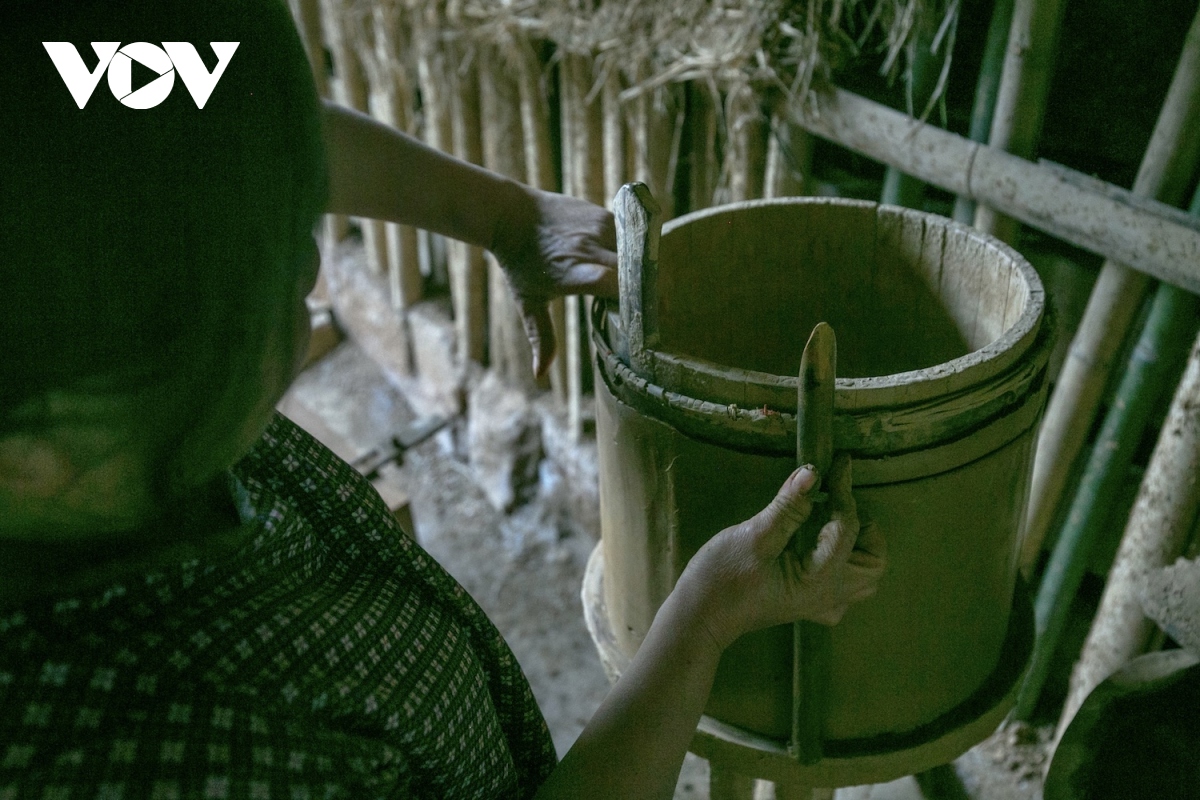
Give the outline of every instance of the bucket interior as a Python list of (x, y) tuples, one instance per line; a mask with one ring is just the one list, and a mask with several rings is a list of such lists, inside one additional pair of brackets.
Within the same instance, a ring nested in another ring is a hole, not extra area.
[(658, 281), (659, 347), (665, 351), (700, 358), (725, 366), (782, 375), (796, 375), (807, 336), (820, 320), (832, 325), (838, 338), (838, 375), (843, 378), (874, 377), (930, 367), (962, 356), (995, 340), (1022, 316), (1030, 291), (1010, 252), (967, 228), (929, 214), (850, 201), (819, 200), (756, 205), (694, 216), (665, 231), (660, 242)]

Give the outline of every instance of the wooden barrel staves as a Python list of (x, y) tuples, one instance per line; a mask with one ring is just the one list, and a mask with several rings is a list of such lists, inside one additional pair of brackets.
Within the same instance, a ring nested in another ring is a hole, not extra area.
[(764, 508), (796, 464), (797, 375), (808, 334), (823, 320), (837, 332), (837, 376), (832, 427), (834, 449), (851, 453), (858, 508), (879, 524), (889, 543), (889, 567), (874, 597), (855, 606), (830, 633), (817, 749), (793, 741), (793, 691), (803, 660), (794, 650), (790, 625), (746, 635), (725, 653), (693, 750), (758, 778), (828, 787), (886, 780), (948, 761), (990, 734), (1007, 711), (1033, 642), (1026, 594), (1018, 589), (1017, 563), (1035, 436), (1046, 398), (1045, 368), (1051, 339), (1041, 283), (1032, 267), (1007, 245), (945, 218), (896, 207), (824, 197), (750, 201), (701, 211), (671, 221), (661, 232), (657, 208), (643, 185), (630, 184), (617, 197), (621, 302), (594, 308), (602, 537), (584, 586), (589, 625), (611, 673), (633, 654), (689, 558), (710, 536)]

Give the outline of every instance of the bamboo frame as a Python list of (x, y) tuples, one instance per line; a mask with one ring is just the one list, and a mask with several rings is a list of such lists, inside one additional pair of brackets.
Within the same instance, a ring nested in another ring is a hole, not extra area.
[[(1008, 33), (1012, 20), (1014, 0), (996, 0), (990, 21), (974, 97), (968, 137), (975, 142), (987, 142), (992, 125), (1000, 80), (1006, 52)], [(969, 198), (960, 195), (956, 199), (953, 215), (954, 219), (965, 224), (973, 224), (977, 205)]]
[(915, 126), (908, 116), (843, 90), (833, 89), (818, 96), (813, 110), (795, 109), (797, 122), (812, 132), (876, 160), (895, 165), (950, 192), (971, 196), (1050, 234), (1192, 292), (1200, 292), (1200, 231), (1177, 209), (1156, 202), (1138, 199), (1125, 190), (1054, 165), (1036, 164), (932, 126)]
[[(1026, 536), (1020, 556), (1020, 565), (1027, 575), (1034, 565), (1097, 412), (1117, 354), (1126, 339), (1150, 287), (1149, 277), (1112, 258), (1103, 266), (1063, 366), (1044, 421), (1034, 465)], [(1134, 185), (1134, 194), (1155, 197), (1172, 205), (1181, 201), (1186, 181), (1194, 174), (1200, 154), (1200, 11), (1191, 25), (1176, 71)], [(1180, 282), (1168, 275), (1149, 273), (1194, 292), (1200, 289), (1200, 281)], [(1195, 251), (1189, 260), (1180, 261), (1180, 266), (1200, 264)]]
[[(398, 41), (400, 20), (383, 5), (376, 5), (372, 8), (371, 27), (371, 47), (362, 53), (369, 86), (369, 103), (371, 115), (382, 123), (406, 132), (411, 128), (413, 100), (412, 91), (405, 73), (396, 62), (396, 54), (402, 46)], [(401, 314), (423, 297), (423, 282), (419, 267), (416, 230), (411, 227), (389, 222), (384, 225), (386, 263), (392, 308)]]
[[(481, 47), (476, 50), (476, 57), (480, 62), (478, 74), (483, 155), (483, 166), (495, 172), (521, 180), (526, 174), (519, 91), (517, 84), (506, 64), (502, 53), (496, 47)], [(532, 368), (532, 352), (519, 311), (500, 264), (491, 253), (487, 253), (490, 363), (511, 384), (527, 394), (533, 394), (538, 387)]]
[[(1195, 463), (1188, 469), (1188, 458), (1195, 459), (1195, 450), (1187, 450), (1198, 441), (1187, 404), (1194, 401), (1200, 388), (1200, 378), (1196, 374), (1199, 350), (1194, 345), (1185, 376), (1179, 384), (1117, 554), (1090, 631), (1070, 681), (1068, 694), (1057, 729), (1056, 738), (1060, 738), (1088, 694), (1106, 677), (1143, 650), (1153, 635), (1153, 626), (1144, 616), (1137, 596), (1145, 575), (1155, 568), (1168, 565), (1186, 549), (1197, 525), (1199, 500), (1195, 486)], [(1134, 367), (1141, 352), (1158, 357), (1160, 349), (1169, 349), (1178, 336), (1194, 334), (1198, 298), (1163, 284), (1159, 287), (1142, 339), (1135, 351), (1123, 384), (1137, 380)], [(1195, 192), (1190, 213), (1200, 216), (1200, 191)], [(1154, 403), (1155, 397), (1138, 398), (1144, 403)], [(1169, 352), (1160, 356), (1169, 361)]]
[(792, 124), (785, 110), (777, 106), (771, 115), (769, 136), (767, 148), (764, 184), (764, 197), (771, 198), (807, 195), (811, 193), (808, 186), (812, 173), (812, 137), (808, 132)]
[(1192, 295), (1164, 284), (1159, 287), (1147, 324), (1123, 371), (1113, 404), (1105, 418), (1043, 578), (1035, 606), (1038, 642), (1013, 715), (1018, 719), (1031, 719), (1074, 599), (1098, 539), (1113, 517), (1126, 510), (1115, 507), (1134, 452), (1163, 388), (1178, 375), (1172, 371), (1195, 332), (1196, 313), (1200, 308)]
[[(449, 79), (447, 61), (453, 50), (449, 43), (441, 40), (442, 3), (434, 1), (426, 3), (408, 0), (410, 18), (415, 31), (414, 42), (416, 54), (415, 75), (410, 79), (419, 86), (421, 99), (421, 136), (429, 146), (450, 153), (454, 152), (452, 110), (447, 91), (454, 83)], [(450, 284), (454, 281), (450, 276), (451, 244), (449, 239), (421, 229), (417, 234), (418, 259), (423, 271), (430, 275), (434, 283), (441, 285)]]
[(601, 94), (602, 120), (604, 187), (605, 204), (611, 209), (618, 191), (628, 180), (629, 175), (626, 142), (626, 121), (620, 98), (622, 88), (620, 71), (611, 67), (607, 73)]
[(720, 178), (720, 166), (718, 154), (718, 111), (715, 98), (716, 92), (715, 88), (705, 83), (691, 82), (685, 88), (688, 111), (686, 121), (690, 158), (688, 211), (694, 211), (713, 206), (716, 196), (716, 191)]
[[(658, 86), (650, 90), (640, 92), (628, 103), (633, 180), (646, 184), (660, 206), (665, 220), (671, 219), (676, 213), (673, 188), (680, 141), (681, 129), (671, 87)], [(635, 84), (641, 75), (635, 71), (630, 79)]]
[[(609, 201), (605, 196), (606, 187), (605, 147), (616, 148), (611, 141), (613, 121), (609, 120), (609, 137), (605, 137), (605, 112), (600, 95), (592, 91), (594, 84), (593, 61), (590, 57), (576, 53), (565, 53), (560, 61), (559, 70), (563, 172), (563, 188), (565, 193), (602, 205)], [(566, 333), (565, 341), (567, 382), (568, 425), (573, 437), (578, 437), (582, 431), (583, 397), (586, 388), (585, 371), (590, 365), (590, 350), (587, 321), (585, 315), (586, 300), (574, 295), (564, 298)]]
[(326, 98), (329, 94), (329, 81), (326, 73), (322, 32), (320, 0), (289, 0), (289, 4), (308, 57), (318, 95)]
[[(486, 361), (488, 344), (487, 271), (482, 249), (452, 240), (449, 244), (448, 257), (458, 360), (463, 367), (470, 361), (482, 364)], [(451, 58), (443, 73), (450, 90), (453, 149), (457, 157), (475, 164), (483, 164), (483, 151), (480, 127), (479, 88), (475, 78), (475, 62), (456, 64), (462, 54), (448, 48)]]
[[(553, 160), (554, 156), (551, 138), (549, 111), (543, 87), (543, 66), (533, 42), (522, 34), (517, 34), (514, 43), (518, 63), (517, 76), (522, 134), (524, 146), (525, 182), (539, 189), (555, 191), (558, 187)], [(566, 330), (564, 298), (554, 298), (549, 303), (549, 311), (556, 338), (556, 357), (549, 367), (548, 376), (556, 401), (565, 404), (568, 398), (567, 360), (563, 355)]]
[[(908, 67), (906, 81), (907, 112), (914, 113), (915, 102), (929, 103), (928, 108), (932, 107), (934, 95), (937, 90), (941, 63), (931, 48), (936, 34), (926, 25), (921, 27), (908, 48)], [(922, 210), (926, 183), (890, 165), (885, 172), (880, 199), (881, 203), (902, 206)]]
[(758, 95), (750, 86), (744, 84), (731, 88), (726, 100), (726, 117), (729, 130), (723, 172), (723, 182), (726, 188), (723, 199), (728, 203), (763, 198), (766, 152), (766, 129)]
[(1188, 366), (1176, 392), (1136, 500), (1094, 622), (1072, 680), (1068, 703), (1058, 729), (1062, 732), (1092, 688), (1142, 650), (1154, 626), (1145, 617), (1136, 592), (1149, 570), (1166, 566), (1184, 550), (1200, 509), (1200, 434), (1200, 336), (1191, 350)]
[[(321, 22), (327, 44), (333, 56), (334, 68), (334, 79), (331, 83), (331, 92), (334, 102), (365, 113), (369, 113), (369, 93), (366, 74), (355, 48), (353, 32), (348, 29), (346, 16), (347, 12), (338, 0), (321, 0)], [(384, 274), (387, 263), (386, 238), (384, 223), (377, 220), (361, 219), (359, 223), (361, 228), (368, 266), (375, 274)], [(339, 223), (334, 223), (335, 231)]]
[[(1015, 0), (1010, 25), (1004, 65), (997, 93), (988, 145), (1024, 158), (1031, 157), (1039, 137), (1056, 53), (1056, 46), (1066, 0)], [(1001, 218), (992, 207), (981, 205), (976, 208), (975, 227), (1010, 244), (1015, 243), (1018, 229), (1016, 222), (1010, 218)]]

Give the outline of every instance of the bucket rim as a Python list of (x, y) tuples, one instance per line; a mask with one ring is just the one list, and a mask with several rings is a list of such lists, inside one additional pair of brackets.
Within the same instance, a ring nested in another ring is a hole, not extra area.
[[(991, 342), (953, 359), (927, 367), (876, 376), (836, 379), (835, 408), (841, 411), (865, 410), (933, 400), (938, 397), (958, 393), (1008, 370), (1028, 353), (1038, 338), (1046, 316), (1045, 289), (1035, 269), (1018, 251), (995, 237), (948, 218), (933, 213), (859, 199), (820, 197), (788, 197), (737, 202), (694, 211), (663, 224), (661, 235), (664, 239), (686, 226), (705, 219), (764, 208), (806, 206), (844, 207), (915, 218), (925, 225), (931, 223), (971, 239), (1017, 269), (1026, 290), (1025, 305), (1018, 319)], [(621, 360), (647, 381), (674, 392), (723, 405), (733, 404), (745, 408), (794, 409), (798, 382), (796, 375), (782, 375), (718, 364), (699, 357), (645, 346), (637, 354), (621, 353)], [(647, 279), (656, 283), (657, 266)]]

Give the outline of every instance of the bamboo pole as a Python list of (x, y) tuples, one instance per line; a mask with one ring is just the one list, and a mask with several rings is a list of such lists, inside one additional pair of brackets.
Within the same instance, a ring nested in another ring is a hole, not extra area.
[[(422, 127), (420, 134), (428, 146), (450, 153), (454, 152), (453, 135), (452, 104), (447, 90), (454, 85), (448, 74), (447, 57), (452, 48), (443, 38), (443, 11), (441, 2), (423, 2), (419, 0), (408, 0), (409, 16), (413, 21), (417, 82), (420, 90)], [(446, 285), (454, 281), (448, 276), (451, 246), (448, 240), (438, 234), (418, 230), (418, 259), (435, 285)]]
[[(769, 136), (767, 148), (764, 184), (764, 198), (774, 198), (806, 195), (810, 193), (808, 184), (812, 171), (812, 137), (808, 132), (791, 124), (784, 109), (777, 106), (771, 115)], [(695, 167), (695, 154), (693, 150), (693, 170)]]
[[(558, 189), (551, 138), (549, 110), (543, 87), (543, 71), (542, 62), (532, 42), (521, 33), (514, 42), (519, 60), (517, 74), (525, 168), (525, 180), (530, 186), (553, 192)], [(565, 406), (568, 401), (567, 360), (564, 356), (566, 333), (566, 318), (564, 298), (554, 298), (548, 305), (557, 344), (557, 355), (549, 368), (548, 378), (556, 400)]]
[(1092, 688), (1142, 650), (1152, 628), (1141, 607), (1137, 594), (1149, 570), (1166, 566), (1182, 552), (1200, 507), (1200, 428), (1200, 336), (1189, 354), (1189, 361), (1139, 491), (1082, 656), (1073, 674), (1070, 695), (1059, 726), (1062, 731)]
[[(720, 166), (717, 147), (718, 139), (718, 111), (715, 98), (716, 92), (715, 88), (705, 83), (694, 82), (687, 84), (686, 93), (688, 110), (687, 121), (688, 148), (691, 155), (689, 178), (689, 212), (713, 206), (716, 196), (716, 190), (720, 175)], [(780, 181), (769, 184), (775, 187)]]
[(764, 189), (766, 142), (762, 111), (757, 93), (748, 85), (743, 84), (730, 89), (726, 103), (726, 117), (728, 128), (728, 138), (724, 169), (724, 181), (727, 186), (726, 195), (729, 203), (762, 198)]
[[(833, 459), (833, 423), (837, 349), (834, 330), (822, 321), (813, 330), (802, 354), (798, 384), (797, 431), (797, 466), (811, 464), (822, 477), (828, 476)], [(831, 640), (829, 627), (808, 621), (798, 621), (793, 627), (793, 701), (790, 749), (801, 764), (816, 764), (823, 756), (824, 724), (830, 677)], [(800, 530), (794, 545), (805, 559), (815, 549), (821, 528), (828, 517), (815, 508)]]
[[(562, 159), (563, 192), (573, 196), (580, 196), (583, 178), (576, 163), (578, 140), (584, 138), (579, 131), (582, 124), (581, 115), (582, 99), (579, 88), (577, 58), (572, 54), (565, 54), (559, 65), (560, 135)], [(573, 441), (578, 441), (582, 433), (582, 376), (580, 312), (578, 297), (567, 295), (564, 299), (564, 352), (562, 356), (565, 364), (567, 381), (566, 388), (569, 432)]]
[[(355, 46), (354, 34), (347, 23), (346, 12), (339, 0), (321, 0), (321, 19), (327, 42), (333, 57), (335, 81), (331, 84), (334, 102), (369, 114), (369, 91), (366, 77)], [(383, 222), (375, 220), (359, 219), (368, 266), (375, 274), (383, 274), (387, 268), (386, 237)]]
[(615, 197), (621, 186), (630, 180), (627, 165), (626, 130), (625, 117), (620, 98), (621, 88), (621, 78), (619, 70), (611, 67), (607, 73), (602, 91), (602, 128), (603, 144), (604, 196), (611, 211)]
[(1160, 285), (1144, 329), (1131, 355), (1088, 461), (1062, 530), (1042, 580), (1035, 604), (1036, 642), (1030, 667), (1020, 691), (1013, 716), (1024, 721), (1031, 718), (1075, 597), (1098, 538), (1113, 518), (1125, 511), (1115, 505), (1135, 451), (1157, 402), (1172, 380), (1178, 380), (1178, 363), (1186, 356), (1187, 344), (1196, 333), (1198, 305), (1194, 296), (1167, 285)]
[[(523, 181), (526, 174), (521, 124), (519, 90), (499, 50), (493, 47), (481, 47), (476, 52), (481, 65), (478, 71), (484, 166), (495, 172)], [(532, 351), (517, 307), (499, 262), (489, 252), (486, 257), (488, 266), (489, 336), (492, 366), (513, 385), (529, 395), (539, 388), (532, 370)]]
[[(1056, 54), (1056, 46), (1066, 0), (1016, 0), (1012, 12), (1004, 64), (997, 95), (988, 142), (991, 147), (1001, 149), (1024, 158), (1032, 157), (1039, 137)], [(1008, 243), (1015, 243), (1018, 229), (1016, 221), (998, 216), (994, 209), (981, 204), (976, 210), (975, 227)]]
[[(908, 47), (908, 62), (910, 66), (906, 83), (906, 103), (908, 113), (913, 114), (918, 99), (923, 103), (931, 99), (937, 91), (940, 77), (940, 64), (933, 49), (934, 34), (924, 28), (910, 40)], [(925, 183), (893, 166), (889, 166), (885, 172), (880, 202), (921, 210), (924, 202)], [(946, 47), (952, 48), (952, 41)]]
[[(645, 183), (660, 205), (665, 221), (675, 216), (674, 182), (678, 153), (679, 138), (676, 134), (677, 109), (671, 107), (673, 98), (669, 87), (659, 86), (651, 90), (639, 93), (629, 102), (629, 112), (634, 180)], [(631, 81), (636, 83), (640, 73), (635, 72)]]
[(1200, 233), (1179, 209), (1139, 198), (1119, 188), (1054, 165), (1037, 164), (977, 143), (934, 126), (915, 126), (908, 116), (848, 92), (836, 88), (817, 95), (814, 109), (792, 108), (797, 123), (816, 134), (884, 163), (891, 163), (952, 193), (969, 195), (1058, 238), (1126, 264), (1189, 291), (1200, 292)]
[[(289, 5), (298, 28), (311, 68), (318, 97), (330, 98), (330, 82), (326, 67), (324, 40), (321, 21), (322, 11), (320, 0), (290, 0)], [(322, 263), (336, 257), (336, 244), (348, 233), (348, 221), (345, 216), (325, 214), (322, 221), (319, 248), (322, 254)], [(325, 272), (322, 267), (318, 280), (318, 286), (325, 282)]]
[[(1198, 338), (1182, 381), (1179, 385), (1130, 516), (1092, 626), (1071, 677), (1068, 695), (1056, 732), (1060, 737), (1088, 694), (1105, 678), (1143, 650), (1154, 629), (1145, 617), (1137, 593), (1151, 570), (1169, 565), (1185, 549), (1197, 519), (1200, 492), (1197, 488), (1197, 467), (1200, 463), (1200, 414), (1195, 407), (1200, 397), (1200, 342)], [(1200, 305), (1196, 297), (1166, 285), (1159, 287), (1142, 339), (1157, 345), (1195, 332)], [(1200, 189), (1191, 203), (1191, 213), (1200, 216)], [(1149, 350), (1141, 342), (1134, 352)]]
[[(404, 71), (397, 62), (399, 21), (394, 8), (380, 4), (372, 7), (371, 32), (371, 49), (362, 53), (362, 61), (367, 68), (370, 114), (380, 122), (408, 133), (411, 126), (412, 91)], [(413, 227), (389, 222), (384, 227), (386, 262), (392, 308), (402, 314), (423, 297), (423, 283), (418, 261), (416, 231)]]
[[(1026, 532), (1020, 556), (1020, 566), (1028, 575), (1039, 556), (1041, 545), (1056, 516), (1060, 499), (1064, 494), (1102, 398), (1116, 355), (1120, 350), (1151, 286), (1148, 277), (1111, 258), (1104, 264), (1066, 358), (1048, 406), (1035, 457)], [(1173, 204), (1179, 203), (1200, 157), (1200, 11), (1191, 25), (1180, 60), (1134, 184), (1133, 193)], [(1195, 257), (1180, 263), (1194, 269), (1199, 260)], [(1170, 281), (1170, 277), (1158, 273), (1158, 278)], [(1189, 290), (1196, 291), (1200, 285), (1192, 283)]]
[[(487, 357), (487, 271), (482, 249), (451, 240), (448, 250), (449, 267), (458, 363), (463, 366), (472, 361), (483, 365)], [(475, 164), (483, 164), (480, 124), (479, 94), (474, 61), (458, 64), (459, 54), (448, 47), (453, 57), (443, 73), (449, 88), (454, 155)]]
[[(597, 97), (592, 97), (593, 77), (593, 63), (590, 57), (574, 53), (566, 53), (560, 63), (561, 132), (563, 163), (563, 184), (565, 193), (602, 205), (607, 204), (604, 156), (605, 139), (602, 103)], [(565, 298), (566, 335), (566, 364), (568, 383), (568, 427), (575, 438), (582, 433), (583, 397), (587, 383), (584, 371), (589, 365), (588, 323), (585, 317), (586, 300), (573, 295)]]
[[(294, 6), (303, 16), (304, 40), (317, 89), (320, 97), (340, 102), (335, 95), (330, 74), (327, 69), (325, 43), (330, 37), (324, 21), (328, 12), (328, 0), (293, 0)], [(336, 257), (336, 246), (349, 233), (349, 219), (344, 215), (327, 214), (324, 218), (322, 240), (323, 260)]]
[(322, 97), (329, 97), (329, 82), (325, 67), (324, 47), (321, 23), (321, 13), (320, 0), (289, 0), (289, 4), (308, 57), (318, 95)]
[[(991, 129), (1013, 12), (1014, 0), (997, 0), (994, 4), (975, 92), (968, 136), (973, 141), (986, 143)], [(973, 224), (977, 204), (971, 199), (960, 194), (956, 199), (953, 215), (955, 220), (965, 224)]]

